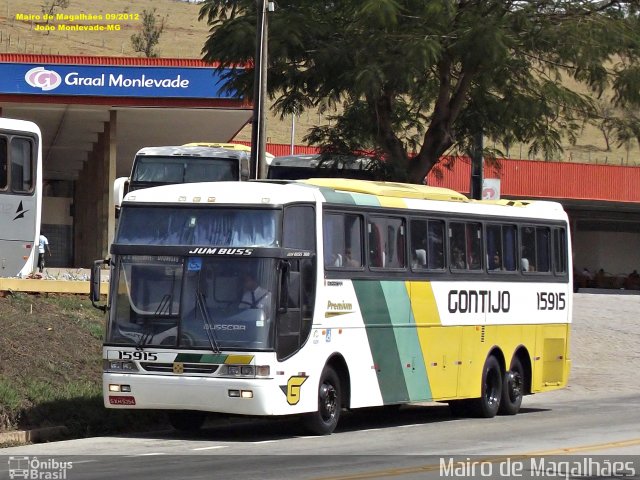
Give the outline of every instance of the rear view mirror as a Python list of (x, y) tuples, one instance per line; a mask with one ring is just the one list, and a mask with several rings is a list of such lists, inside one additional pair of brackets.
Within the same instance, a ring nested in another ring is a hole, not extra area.
[(91, 272), (90, 283), (90, 290), (89, 294), (91, 302), (94, 307), (103, 311), (103, 312), (107, 310), (107, 306), (97, 304), (100, 300), (101, 272), (102, 265), (109, 265), (109, 260), (96, 260), (93, 264)]

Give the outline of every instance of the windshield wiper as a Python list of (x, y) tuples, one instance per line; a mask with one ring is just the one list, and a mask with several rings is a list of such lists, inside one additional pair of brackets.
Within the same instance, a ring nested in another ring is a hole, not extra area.
[[(171, 309), (172, 295), (166, 293), (162, 298), (155, 312), (154, 311), (154, 316), (167, 316), (171, 314)], [(146, 344), (148, 340), (152, 337), (152, 330), (151, 325), (146, 318), (142, 334), (137, 343), (135, 348), (141, 351)]]
[(206, 308), (205, 297), (201, 292), (196, 292), (196, 303), (203, 317), (205, 325), (205, 329), (210, 345), (212, 349), (213, 353), (220, 353), (220, 349), (215, 334), (214, 327), (214, 323), (210, 317)]

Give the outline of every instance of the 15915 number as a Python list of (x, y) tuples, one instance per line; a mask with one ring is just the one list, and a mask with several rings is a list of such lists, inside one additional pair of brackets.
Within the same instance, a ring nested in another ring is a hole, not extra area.
[(120, 360), (134, 360), (155, 361), (158, 359), (158, 355), (156, 353), (150, 352), (137, 351), (131, 352), (123, 351), (119, 351), (118, 354)]
[(537, 292), (537, 310), (564, 310), (566, 307), (566, 300), (565, 302), (566, 294), (563, 292)]

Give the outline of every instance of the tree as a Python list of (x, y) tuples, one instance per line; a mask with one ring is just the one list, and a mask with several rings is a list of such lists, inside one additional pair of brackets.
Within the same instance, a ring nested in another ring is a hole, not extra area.
[(46, 24), (49, 24), (50, 19), (53, 15), (56, 9), (59, 8), (63, 9), (67, 8), (69, 4), (69, 0), (47, 0), (41, 5), (41, 9), (43, 16), (46, 16)]
[(141, 32), (132, 35), (131, 40), (132, 46), (135, 52), (142, 52), (148, 58), (154, 58), (158, 57), (158, 53), (155, 48), (164, 29), (164, 18), (158, 20), (156, 13), (156, 8), (150, 11), (144, 9), (142, 15), (142, 28)]
[[(330, 125), (318, 125), (307, 134), (307, 141), (321, 145), (326, 152), (345, 153), (361, 150), (372, 151), (392, 166), (395, 178), (419, 183), (447, 155), (467, 154), (472, 148), (474, 134), (481, 130), (484, 136), (500, 146), (520, 142), (530, 144), (530, 154), (551, 157), (561, 151), (562, 138), (574, 141), (585, 120), (593, 118), (594, 98), (611, 88), (616, 105), (640, 105), (640, 28), (638, 1), (554, 0), (520, 1), (496, 0), (342, 0), (338, 2), (319, 2), (315, 0), (281, 0), (269, 19), (269, 94), (275, 99), (274, 108), (283, 116), (315, 106), (327, 112), (339, 106), (339, 113), (332, 113)], [(220, 68), (251, 64), (253, 58), (256, 11), (255, 0), (204, 0), (199, 19), (206, 18), (211, 32), (203, 48), (204, 60), (220, 62)], [(253, 69), (232, 68), (226, 75), (228, 88), (252, 96)]]

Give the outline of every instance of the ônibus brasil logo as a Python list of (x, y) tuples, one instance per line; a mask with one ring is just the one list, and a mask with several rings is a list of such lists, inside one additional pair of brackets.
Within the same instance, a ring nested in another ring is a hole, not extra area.
[(35, 88), (39, 88), (45, 91), (53, 90), (61, 84), (62, 80), (61, 76), (56, 72), (51, 70), (47, 70), (43, 67), (36, 67), (26, 72), (25, 77), (26, 82), (31, 86)]

